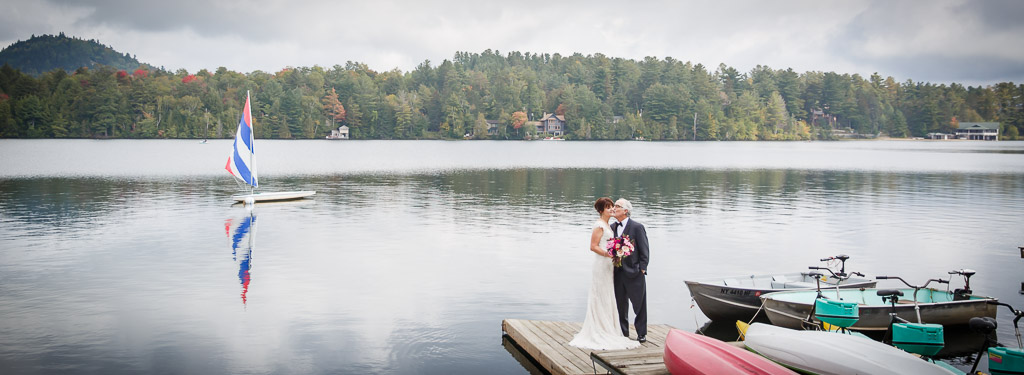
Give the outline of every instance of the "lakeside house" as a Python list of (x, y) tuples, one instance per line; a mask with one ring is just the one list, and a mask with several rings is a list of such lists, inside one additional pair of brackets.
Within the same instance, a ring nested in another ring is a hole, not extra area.
[(985, 140), (998, 141), (999, 137), (998, 133), (999, 129), (999, 123), (995, 122), (961, 122), (955, 132), (957, 138), (971, 140)]
[(551, 136), (558, 137), (563, 135), (565, 131), (565, 120), (564, 116), (551, 113), (544, 113), (544, 116), (539, 120), (539, 124), (537, 126), (537, 130), (538, 134), (550, 134)]
[(342, 125), (336, 130), (331, 130), (331, 134), (326, 137), (326, 139), (330, 139), (334, 140), (339, 139), (349, 139), (349, 127)]
[(487, 133), (490, 137), (491, 136), (499, 135), (499, 127), (502, 126), (502, 125), (501, 121), (497, 120), (485, 120), (487, 124), (488, 130), (487, 128)]

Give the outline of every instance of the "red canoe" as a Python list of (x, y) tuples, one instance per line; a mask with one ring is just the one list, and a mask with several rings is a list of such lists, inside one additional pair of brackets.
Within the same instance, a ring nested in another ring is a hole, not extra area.
[(716, 339), (683, 331), (673, 328), (668, 334), (665, 341), (664, 362), (670, 373), (674, 375), (693, 374), (749, 374), (794, 375), (792, 371), (765, 358)]

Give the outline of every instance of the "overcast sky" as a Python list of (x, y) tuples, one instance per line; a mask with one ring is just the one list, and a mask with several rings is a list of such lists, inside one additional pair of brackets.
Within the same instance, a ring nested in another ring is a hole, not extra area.
[(247, 73), (256, 70), (275, 72), (285, 67), (344, 65), (346, 61), (362, 62), (378, 72), (397, 68), (407, 72), (427, 59), (435, 66), (458, 51), (479, 52), (486, 50), (571, 54), (576, 52), (634, 59), (650, 56), (702, 63), (714, 71), (721, 62), (747, 73), (758, 64), (801, 72), (812, 70), (868, 75), (874, 72), (897, 79), (941, 83), (955, 82), (973, 86), (1024, 80), (1024, 0), (872, 0), (742, 1), (738, 0), (676, 1), (401, 0), (312, 1), (292, 0), (178, 0), (171, 1), (73, 0), (0, 0), (0, 46), (4, 47), (34, 35), (63, 33), (85, 39), (95, 39), (121, 52), (133, 54), (141, 61), (172, 70), (183, 68), (190, 72), (221, 67)]

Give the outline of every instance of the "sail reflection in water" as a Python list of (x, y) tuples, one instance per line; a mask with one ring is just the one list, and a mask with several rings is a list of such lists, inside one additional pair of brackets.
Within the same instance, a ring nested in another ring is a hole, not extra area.
[(238, 277), (242, 287), (241, 298), (244, 306), (247, 300), (246, 296), (251, 280), (252, 254), (255, 244), (256, 220), (256, 216), (254, 212), (250, 211), (248, 215), (244, 217), (225, 220), (225, 229), (227, 236), (231, 239), (232, 253), (233, 259), (238, 263), (239, 267)]

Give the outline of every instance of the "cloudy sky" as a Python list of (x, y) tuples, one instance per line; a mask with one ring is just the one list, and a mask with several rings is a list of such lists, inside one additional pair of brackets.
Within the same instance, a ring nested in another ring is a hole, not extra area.
[(174, 70), (183, 68), (191, 72), (222, 67), (241, 72), (260, 70), (272, 72), (288, 67), (344, 65), (346, 61), (362, 62), (378, 72), (393, 69), (408, 71), (428, 59), (434, 66), (458, 51), (479, 52), (486, 50), (571, 54), (576, 52), (634, 59), (653, 56), (704, 64), (714, 70), (721, 62), (745, 72), (758, 65), (806, 71), (830, 71), (868, 75), (875, 72), (902, 80), (975, 85), (1024, 80), (1024, 1), (1016, 0), (805, 0), (614, 1), (464, 0), (313, 0), (186, 0), (164, 1), (136, 0), (0, 0), (0, 47), (37, 35), (63, 33), (85, 39), (95, 39), (119, 51), (134, 54), (140, 61)]

